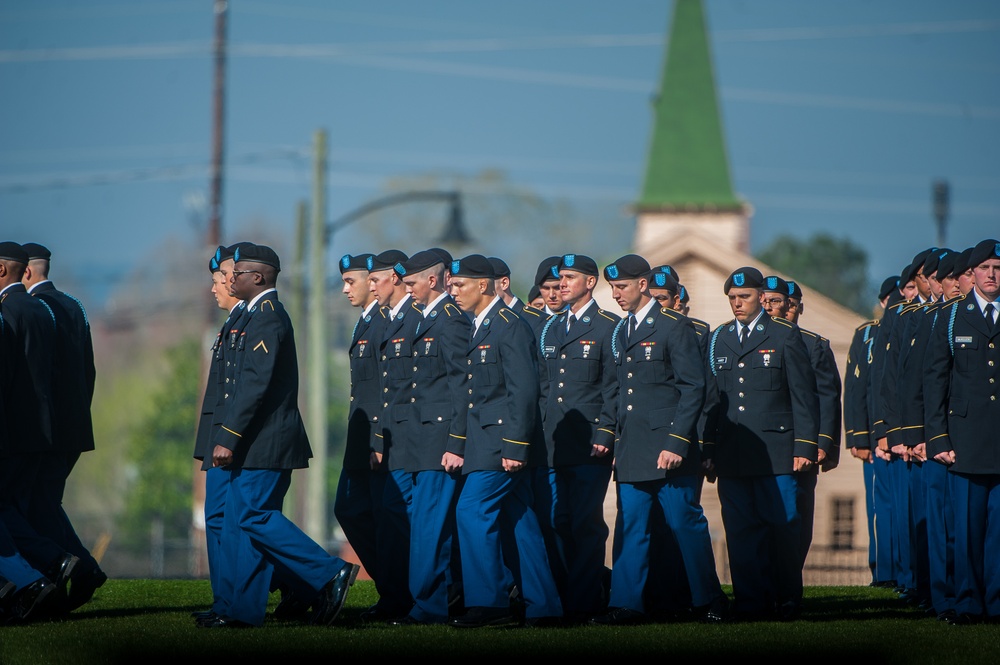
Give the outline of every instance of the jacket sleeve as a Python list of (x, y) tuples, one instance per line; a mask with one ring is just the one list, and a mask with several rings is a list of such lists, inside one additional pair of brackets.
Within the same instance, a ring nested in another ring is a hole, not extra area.
[(698, 423), (704, 410), (706, 389), (705, 366), (693, 325), (688, 320), (677, 322), (669, 328), (668, 349), (671, 365), (674, 371), (676, 385), (679, 395), (676, 411), (670, 433), (664, 441), (660, 442), (663, 450), (671, 451), (683, 457), (688, 457), (690, 447), (697, 444)]
[(508, 416), (503, 424), (501, 450), (501, 458), (527, 462), (530, 445), (536, 433), (536, 413), (538, 409), (539, 383), (534, 346), (535, 339), (529, 327), (517, 318), (515, 314), (501, 312), (497, 315), (505, 320), (505, 329), (499, 340)]
[(816, 377), (816, 381), (820, 410), (820, 423), (817, 445), (824, 451), (831, 462), (839, 460), (842, 414), (842, 384), (834, 355), (828, 340), (820, 336), (813, 348), (812, 363)]
[(806, 458), (813, 462), (817, 461), (820, 408), (815, 375), (807, 349), (797, 326), (787, 336), (785, 343), (785, 369), (791, 402), (794, 433), (793, 456)]

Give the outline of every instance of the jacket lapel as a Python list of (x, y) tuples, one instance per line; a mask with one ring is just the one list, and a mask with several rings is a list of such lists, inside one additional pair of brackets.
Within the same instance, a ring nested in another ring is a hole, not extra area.
[(502, 300), (490, 308), (478, 330), (472, 338), (469, 351), (473, 350), (489, 335), (491, 326), (496, 315), (503, 306)]

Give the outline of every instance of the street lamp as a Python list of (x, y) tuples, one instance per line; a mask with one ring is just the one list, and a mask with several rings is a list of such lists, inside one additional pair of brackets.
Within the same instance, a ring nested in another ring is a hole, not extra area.
[[(307, 496), (308, 508), (307, 529), (314, 538), (322, 532), (322, 542), (326, 543), (326, 510), (325, 473), (327, 457), (327, 445), (326, 410), (328, 398), (327, 383), (327, 325), (324, 307), (326, 276), (326, 251), (332, 243), (333, 233), (376, 211), (392, 206), (418, 201), (446, 201), (450, 204), (448, 222), (438, 241), (446, 244), (463, 245), (469, 243), (470, 238), (464, 227), (460, 192), (456, 191), (410, 191), (387, 196), (367, 203), (314, 230), (311, 235), (314, 241), (321, 239), (319, 245), (312, 248), (309, 327), (308, 362), (308, 399), (311, 429), (309, 436), (312, 445), (315, 465), (321, 472), (311, 482)], [(322, 217), (314, 217), (314, 224), (319, 225)]]

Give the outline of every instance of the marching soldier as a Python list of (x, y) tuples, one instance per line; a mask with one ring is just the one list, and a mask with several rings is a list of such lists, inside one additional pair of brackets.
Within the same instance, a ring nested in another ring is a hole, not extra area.
[(617, 413), (618, 379), (612, 348), (612, 333), (620, 318), (600, 308), (592, 296), (598, 281), (598, 265), (588, 256), (568, 254), (560, 259), (561, 298), (567, 309), (549, 318), (540, 335), (538, 347), (543, 357), (541, 369), (544, 433), (549, 465), (554, 475), (553, 511), (559, 561), (553, 561), (567, 619), (575, 623), (604, 612), (607, 602), (604, 592), (604, 564), (608, 531), (604, 516), (604, 504), (611, 475)]
[(924, 387), (926, 418), (927, 456), (947, 465), (953, 477), (954, 489), (956, 613), (950, 623), (963, 624), (1000, 620), (1000, 558), (1000, 516), (998, 494), (1000, 490), (1000, 463), (996, 454), (995, 435), (1000, 418), (1000, 400), (997, 387), (1000, 376), (1000, 326), (996, 323), (1000, 294), (1000, 242), (990, 238), (976, 245), (968, 260), (974, 275), (974, 289), (966, 296), (951, 301), (941, 309), (928, 346)]
[(802, 592), (800, 516), (796, 505), (797, 477), (816, 465), (818, 452), (819, 410), (815, 375), (801, 334), (795, 324), (765, 315), (762, 305), (764, 280), (758, 269), (746, 266), (731, 273), (724, 286), (735, 318), (715, 329), (710, 342), (709, 365), (709, 389), (719, 392), (719, 406), (709, 415), (705, 437), (705, 453), (717, 477), (730, 561), (737, 613), (747, 617), (776, 615), (781, 620), (795, 619), (800, 611)]

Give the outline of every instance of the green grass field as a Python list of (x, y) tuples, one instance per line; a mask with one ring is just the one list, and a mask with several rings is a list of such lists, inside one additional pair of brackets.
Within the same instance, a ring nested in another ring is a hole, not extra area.
[(663, 655), (677, 662), (741, 662), (763, 658), (806, 664), (835, 662), (839, 665), (940, 663), (997, 665), (1000, 661), (1000, 625), (950, 626), (904, 604), (891, 590), (862, 587), (807, 587), (802, 619), (789, 623), (769, 622), (707, 625), (691, 622), (650, 624), (631, 627), (520, 628), (459, 630), (444, 626), (393, 627), (361, 623), (358, 614), (377, 599), (372, 581), (358, 582), (352, 589), (343, 612), (332, 627), (317, 627), (269, 619), (261, 629), (197, 629), (189, 613), (207, 608), (211, 598), (208, 581), (176, 580), (111, 580), (96, 593), (93, 601), (63, 620), (0, 628), (0, 665), (18, 665), (168, 662), (259, 662), (265, 659), (284, 665), (295, 661), (379, 656), (500, 658), (588, 656), (616, 661), (622, 657)]

